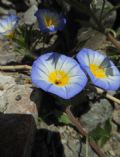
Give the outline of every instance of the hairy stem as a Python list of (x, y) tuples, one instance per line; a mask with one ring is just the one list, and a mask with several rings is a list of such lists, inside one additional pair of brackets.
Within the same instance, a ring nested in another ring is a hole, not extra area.
[(120, 50), (120, 41), (119, 41), (113, 37), (114, 36), (110, 33), (107, 33), (106, 35), (108, 40), (111, 41), (114, 46), (119, 50)]
[[(88, 134), (83, 128), (79, 121), (75, 118), (70, 109), (70, 106), (68, 106), (67, 108), (66, 106), (65, 112), (68, 116), (72, 123), (76, 128), (82, 136), (87, 137), (88, 135)], [(96, 143), (92, 140), (90, 140), (89, 143), (92, 148), (99, 156), (100, 157), (106, 157), (106, 156), (101, 150)]]

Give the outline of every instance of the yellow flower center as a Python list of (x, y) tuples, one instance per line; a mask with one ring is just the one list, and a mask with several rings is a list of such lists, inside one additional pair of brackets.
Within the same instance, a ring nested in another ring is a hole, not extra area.
[(15, 35), (15, 34), (14, 30), (13, 32), (9, 32), (11, 33), (5, 35), (5, 37), (9, 39), (13, 39)]
[(51, 72), (48, 77), (48, 80), (49, 82), (54, 84), (58, 86), (66, 86), (64, 85), (68, 84), (69, 80), (69, 78), (68, 74), (61, 70), (58, 70)]
[(94, 64), (90, 64), (90, 66), (89, 64), (90, 70), (95, 77), (98, 78), (106, 78), (107, 76), (104, 68)]
[(56, 24), (56, 23), (55, 19), (48, 17), (46, 17), (44, 18), (45, 24), (47, 27), (55, 26)]

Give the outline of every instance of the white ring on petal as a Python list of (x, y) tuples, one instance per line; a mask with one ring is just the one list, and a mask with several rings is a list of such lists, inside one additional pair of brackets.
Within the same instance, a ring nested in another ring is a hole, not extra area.
[[(87, 82), (87, 80), (86, 76), (82, 70), (80, 68), (79, 64), (73, 59), (64, 55), (52, 52), (53, 53), (48, 53), (41, 56), (33, 63), (32, 69), (32, 73), (31, 75), (33, 83), (34, 83), (40, 88), (41, 88), (46, 91), (57, 95), (65, 99), (68, 99), (74, 96), (80, 92), (85, 86)], [(63, 86), (60, 86), (56, 84), (49, 82), (49, 74), (57, 70), (58, 71), (62, 71), (66, 73), (68, 75), (69, 79), (68, 83)]]

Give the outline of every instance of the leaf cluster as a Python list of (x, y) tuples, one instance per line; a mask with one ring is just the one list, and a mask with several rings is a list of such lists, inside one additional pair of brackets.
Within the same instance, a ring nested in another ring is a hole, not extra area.
[(104, 146), (104, 145), (109, 139), (111, 135), (112, 128), (111, 123), (109, 118), (105, 123), (103, 127), (102, 128), (99, 124), (91, 133), (90, 131), (89, 137), (91, 140), (95, 140), (97, 144), (101, 146), (101, 147)]

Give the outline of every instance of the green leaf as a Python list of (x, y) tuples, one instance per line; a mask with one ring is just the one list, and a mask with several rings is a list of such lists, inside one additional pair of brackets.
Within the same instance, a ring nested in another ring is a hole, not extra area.
[(110, 9), (109, 10), (103, 17), (102, 19), (103, 19), (107, 18), (110, 14), (112, 12), (120, 8), (120, 2), (119, 4), (115, 6)]
[(68, 117), (64, 112), (63, 114), (59, 115), (58, 120), (58, 122), (65, 124), (70, 124), (71, 123)]
[(90, 134), (90, 138), (96, 141), (96, 144), (97, 142), (99, 146), (100, 144), (101, 148), (109, 139), (111, 134), (112, 129), (111, 124), (109, 118), (105, 123), (104, 127), (100, 127), (100, 125), (96, 127), (97, 128), (93, 130)]
[(104, 129), (102, 128), (98, 125), (90, 134), (91, 137), (97, 142), (100, 138), (100, 136), (101, 138), (104, 133)]
[(110, 135), (112, 130), (112, 126), (111, 125), (110, 120), (109, 118), (106, 122), (104, 127), (106, 134)]

